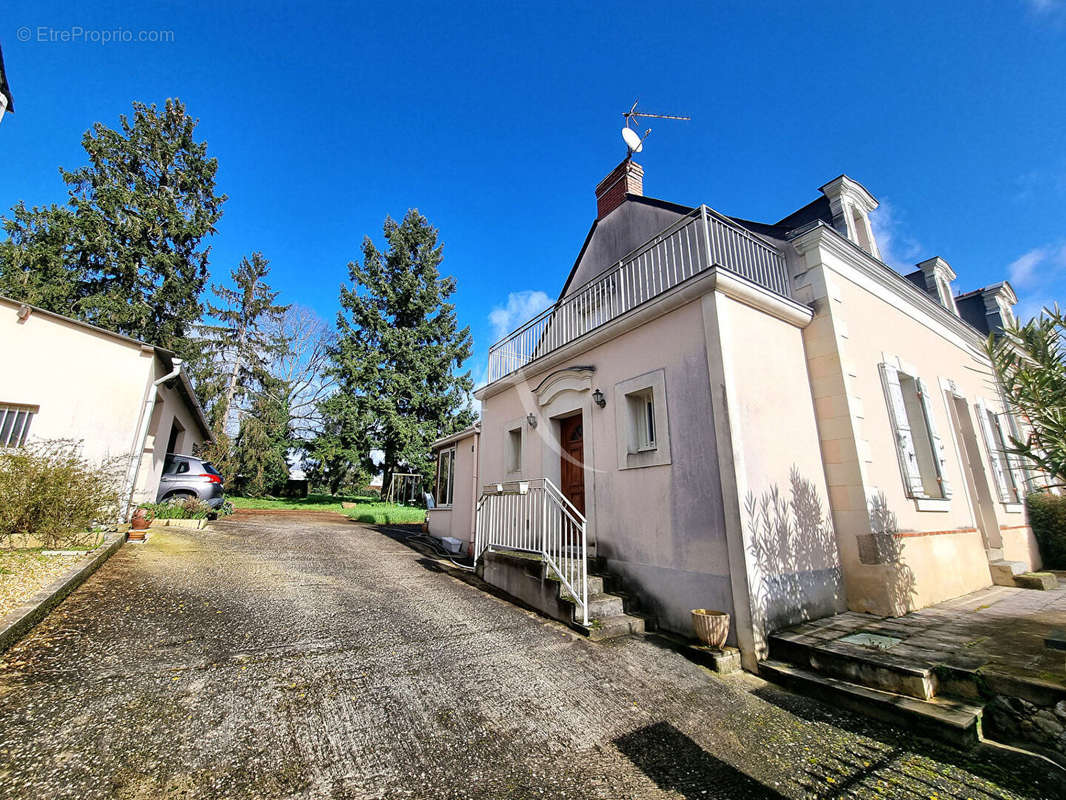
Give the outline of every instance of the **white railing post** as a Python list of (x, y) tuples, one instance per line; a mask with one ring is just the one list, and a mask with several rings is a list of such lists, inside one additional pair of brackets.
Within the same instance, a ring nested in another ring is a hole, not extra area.
[[(476, 508), (475, 535), (475, 565), (485, 550), (498, 549), (537, 553), (560, 581), (564, 589), (580, 609), (582, 624), (588, 625), (587, 550), (587, 521), (548, 478), (485, 486)], [(574, 534), (581, 538), (574, 542)]]

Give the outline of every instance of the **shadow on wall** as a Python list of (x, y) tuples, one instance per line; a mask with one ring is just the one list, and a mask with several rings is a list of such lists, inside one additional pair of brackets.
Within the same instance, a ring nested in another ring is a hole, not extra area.
[(637, 730), (613, 740), (613, 745), (662, 790), (672, 792), (690, 800), (733, 800), (737, 798), (782, 798), (781, 794), (771, 789), (725, 762), (709, 754), (698, 744), (678, 729), (666, 722), (661, 722)]
[(859, 537), (859, 554), (861, 563), (883, 565), (889, 607), (893, 616), (901, 616), (911, 611), (916, 590), (916, 580), (913, 572), (902, 560), (904, 543), (898, 535), (899, 531), (897, 517), (888, 507), (886, 495), (882, 491), (870, 499), (871, 535)]
[(789, 496), (785, 495), (777, 485), (772, 486), (759, 497), (750, 491), (744, 504), (750, 536), (749, 554), (757, 571), (757, 582), (750, 586), (757, 646), (762, 646), (761, 638), (772, 631), (805, 621), (835, 614), (844, 610), (844, 592), (838, 549), (831, 521), (814, 484), (802, 476), (794, 465), (790, 472)]

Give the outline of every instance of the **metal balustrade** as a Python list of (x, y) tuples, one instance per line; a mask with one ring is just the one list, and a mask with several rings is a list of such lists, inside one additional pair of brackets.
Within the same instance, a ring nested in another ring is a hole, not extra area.
[(732, 221), (702, 205), (676, 222), (605, 272), (579, 287), (491, 347), (489, 354), (488, 382), (494, 382), (571, 342), (695, 276), (710, 269), (725, 269), (786, 298), (790, 297), (788, 273), (783, 255), (768, 243)]
[(553, 574), (561, 581), (563, 588), (580, 610), (583, 624), (588, 625), (588, 616), (586, 519), (548, 478), (540, 478), (485, 486), (476, 508), (474, 559), (475, 565), (487, 549), (495, 549), (533, 553), (541, 556)]

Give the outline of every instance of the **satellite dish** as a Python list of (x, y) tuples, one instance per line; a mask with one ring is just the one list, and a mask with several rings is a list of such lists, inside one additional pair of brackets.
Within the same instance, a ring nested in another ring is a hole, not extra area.
[(641, 138), (634, 130), (627, 126), (622, 128), (622, 137), (631, 152), (638, 153), (642, 152), (643, 144)]

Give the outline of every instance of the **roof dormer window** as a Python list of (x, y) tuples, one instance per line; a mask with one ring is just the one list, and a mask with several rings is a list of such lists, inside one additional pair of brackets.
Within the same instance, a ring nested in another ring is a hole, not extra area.
[(878, 202), (862, 185), (843, 174), (820, 189), (829, 201), (833, 220), (833, 227), (872, 256), (880, 260), (880, 255), (869, 219), (869, 213), (878, 207)]
[(952, 282), (958, 277), (947, 262), (939, 257), (933, 257), (916, 265), (921, 273), (921, 278), (917, 279), (917, 273), (913, 274), (918, 282), (924, 281), (926, 292), (935, 299), (945, 308), (953, 314), (958, 315), (958, 311), (952, 289)]

